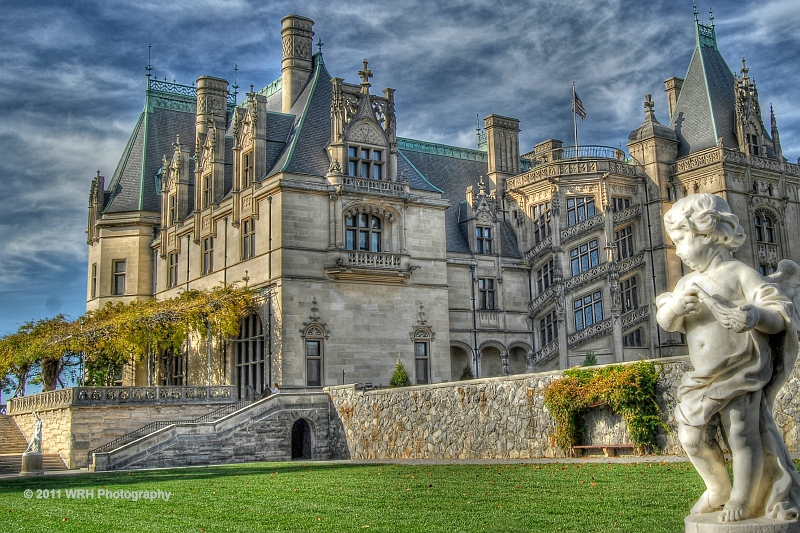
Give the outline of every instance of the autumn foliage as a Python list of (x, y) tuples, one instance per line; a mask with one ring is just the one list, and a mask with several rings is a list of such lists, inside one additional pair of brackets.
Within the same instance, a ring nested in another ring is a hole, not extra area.
[(556, 443), (566, 451), (578, 444), (583, 433), (581, 422), (582, 416), (589, 408), (605, 406), (623, 417), (627, 425), (631, 441), (640, 451), (657, 448), (658, 428), (664, 427), (659, 406), (656, 402), (656, 387), (658, 372), (655, 365), (649, 362), (638, 362), (626, 365), (613, 365), (591, 370), (576, 368), (565, 371), (562, 379), (555, 380), (546, 387), (544, 400), (547, 408), (556, 420)]
[(6, 384), (14, 383), (19, 393), (19, 385), (29, 378), (40, 378), (46, 391), (54, 389), (61, 372), (69, 360), (82, 359), (88, 370), (118, 366), (131, 361), (143, 359), (149, 353), (155, 353), (165, 348), (178, 349), (192, 331), (211, 338), (223, 338), (238, 335), (240, 318), (255, 311), (257, 292), (252, 289), (233, 286), (220, 287), (205, 291), (189, 290), (172, 299), (162, 300), (152, 299), (127, 303), (109, 303), (104, 307), (71, 321), (62, 315), (24, 324), (14, 333), (0, 338), (0, 374)]

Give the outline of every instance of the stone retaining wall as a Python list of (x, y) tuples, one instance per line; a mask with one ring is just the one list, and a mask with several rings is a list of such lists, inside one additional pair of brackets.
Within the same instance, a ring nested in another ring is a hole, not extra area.
[[(546, 373), (362, 392), (351, 385), (327, 388), (341, 425), (331, 430), (332, 448), (346, 450), (353, 459), (487, 459), (563, 457), (563, 453), (554, 443), (555, 422), (543, 405), (543, 390), (550, 382), (561, 377), (560, 371)], [(668, 429), (659, 436), (659, 454), (684, 454), (676, 435), (677, 428), (673, 414), (680, 377), (692, 367), (686, 356), (654, 360), (661, 370), (658, 383), (658, 402)], [(794, 399), (800, 386), (800, 374), (796, 368), (776, 399), (775, 418), (791, 452), (800, 453), (800, 403)], [(601, 408), (589, 412), (585, 418), (585, 444), (630, 443), (622, 418)]]
[[(43, 437), (42, 441), (44, 453), (59, 453), (69, 469), (86, 467), (88, 463), (88, 451), (142, 427), (153, 421), (172, 420), (192, 420), (220, 407), (219, 403), (208, 404), (198, 403), (180, 405), (173, 404), (159, 405), (125, 405), (86, 407), (68, 407), (51, 409), (38, 412), (43, 422)], [(10, 415), (15, 421), (28, 442), (33, 432), (35, 418), (31, 412)]]

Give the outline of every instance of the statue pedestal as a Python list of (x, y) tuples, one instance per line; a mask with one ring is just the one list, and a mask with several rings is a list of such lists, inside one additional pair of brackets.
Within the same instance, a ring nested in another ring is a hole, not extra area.
[(22, 460), (20, 476), (30, 476), (43, 475), (43, 456), (41, 452), (26, 452), (22, 454)]
[(762, 517), (735, 522), (718, 522), (719, 512), (705, 514), (690, 515), (685, 518), (685, 533), (800, 533), (800, 524), (799, 520), (787, 521), (778, 520)]

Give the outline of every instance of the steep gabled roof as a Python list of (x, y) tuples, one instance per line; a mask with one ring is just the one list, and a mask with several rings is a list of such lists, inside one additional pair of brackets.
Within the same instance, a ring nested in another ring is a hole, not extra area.
[(195, 136), (195, 119), (196, 97), (189, 94), (195, 88), (151, 80), (149, 80), (145, 108), (141, 114), (108, 187), (109, 199), (104, 208), (105, 213), (136, 211), (160, 212), (161, 203), (156, 188), (156, 174), (161, 167), (163, 155), (173, 153), (173, 144), (179, 135), (183, 144), (193, 144)]
[(735, 103), (734, 76), (717, 47), (714, 28), (696, 22), (696, 46), (672, 116), (670, 125), (677, 135), (680, 142), (678, 156), (680, 157), (718, 144), (718, 139), (722, 138), (723, 145), (730, 147), (738, 146), (734, 127)]

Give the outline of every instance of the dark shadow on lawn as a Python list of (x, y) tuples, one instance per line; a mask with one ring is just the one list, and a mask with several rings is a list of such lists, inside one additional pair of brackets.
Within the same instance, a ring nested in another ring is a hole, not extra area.
[(23, 489), (65, 488), (95, 486), (119, 486), (156, 481), (161, 482), (173, 480), (185, 481), (199, 479), (252, 476), (274, 474), (288, 474), (308, 471), (310, 469), (330, 471), (363, 467), (373, 465), (337, 463), (318, 463), (310, 462), (274, 463), (254, 463), (156, 470), (139, 470), (39, 477), (21, 477), (17, 479), (0, 479), (0, 495), (7, 493), (16, 493)]

